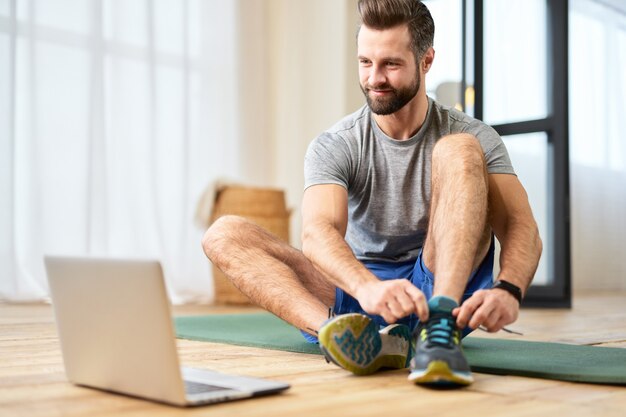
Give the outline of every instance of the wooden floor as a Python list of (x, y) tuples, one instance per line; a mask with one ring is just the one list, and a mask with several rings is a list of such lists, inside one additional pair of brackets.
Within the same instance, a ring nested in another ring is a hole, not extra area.
[[(293, 387), (281, 395), (188, 409), (181, 409), (75, 386), (66, 382), (50, 305), (16, 305), (0, 304), (0, 416), (168, 416), (191, 415), (228, 416), (432, 416), (600, 416), (626, 416), (626, 387), (571, 383), (519, 377), (476, 374), (474, 384), (462, 390), (435, 390), (415, 386), (406, 381), (407, 370), (382, 372), (370, 377), (356, 377), (324, 361), (320, 356), (300, 354), (191, 341), (177, 341), (183, 365), (285, 381)], [(626, 348), (626, 292), (616, 293), (586, 293), (575, 296), (573, 310), (523, 310), (519, 321), (510, 327), (524, 333), (523, 337), (497, 333), (498, 337), (617, 347)], [(176, 315), (234, 312), (228, 308), (185, 306), (175, 308)], [(477, 337), (494, 337), (481, 331)]]

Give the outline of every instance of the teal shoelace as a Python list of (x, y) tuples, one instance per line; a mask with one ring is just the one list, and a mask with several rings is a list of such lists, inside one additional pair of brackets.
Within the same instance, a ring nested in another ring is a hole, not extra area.
[(445, 347), (452, 347), (454, 338), (453, 335), (456, 330), (456, 325), (454, 320), (447, 314), (440, 314), (434, 313), (426, 323), (427, 339), (429, 343)]

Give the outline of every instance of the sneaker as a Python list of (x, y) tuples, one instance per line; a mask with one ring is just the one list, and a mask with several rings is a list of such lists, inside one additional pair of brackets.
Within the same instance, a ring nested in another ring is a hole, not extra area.
[(437, 296), (429, 300), (429, 319), (424, 323), (419, 324), (414, 334), (416, 339), (415, 355), (411, 362), (411, 371), (408, 379), (416, 384), (437, 385), (468, 385), (472, 383), (473, 379), (470, 368), (461, 348), (461, 333), (456, 326), (456, 321), (451, 311), (459, 305), (455, 301), (447, 297)]
[(379, 331), (378, 325), (368, 316), (356, 313), (350, 313), (331, 318), (320, 328), (318, 337), (321, 350), (327, 360), (357, 375), (366, 375), (371, 374), (382, 368), (407, 368), (411, 355), (411, 336), (409, 328), (405, 325), (397, 324), (390, 325)]

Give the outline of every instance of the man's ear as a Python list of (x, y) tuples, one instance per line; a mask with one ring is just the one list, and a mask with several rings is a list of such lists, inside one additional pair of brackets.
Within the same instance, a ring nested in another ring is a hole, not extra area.
[(421, 70), (425, 73), (427, 73), (430, 69), (433, 63), (435, 55), (435, 51), (433, 47), (430, 47), (424, 54), (421, 61)]

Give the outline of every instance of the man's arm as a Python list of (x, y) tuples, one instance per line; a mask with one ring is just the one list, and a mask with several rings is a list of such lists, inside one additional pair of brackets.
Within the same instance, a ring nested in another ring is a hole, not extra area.
[[(516, 176), (507, 174), (489, 174), (489, 206), (491, 226), (501, 245), (500, 263), (501, 269), (498, 278), (509, 282), (519, 287), (525, 293), (535, 273), (542, 250), (542, 245), (526, 192)], [(519, 312), (519, 303), (511, 294), (500, 288), (483, 291), (478, 291), (454, 311), (457, 316), (457, 325), (462, 328), (467, 325), (475, 329), (481, 325), (494, 332), (515, 321)]]
[(304, 254), (327, 278), (332, 283), (355, 297), (367, 313), (381, 315), (389, 324), (414, 312), (423, 320), (427, 320), (428, 308), (423, 293), (405, 279), (381, 281), (364, 267), (355, 257), (344, 238), (348, 221), (348, 198), (346, 188), (333, 184), (323, 184), (309, 187), (305, 190), (302, 207), (303, 225), (302, 240)]

